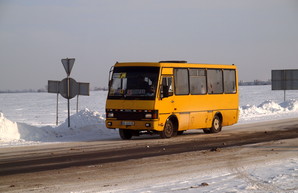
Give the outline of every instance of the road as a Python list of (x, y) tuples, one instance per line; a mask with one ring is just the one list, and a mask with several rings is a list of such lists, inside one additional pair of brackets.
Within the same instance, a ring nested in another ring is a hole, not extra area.
[[(0, 192), (66, 192), (85, 191), (89, 192), (106, 191), (136, 186), (144, 184), (156, 183), (174, 176), (187, 176), (192, 174), (196, 171), (205, 171), (213, 169), (226, 167), (236, 160), (238, 165), (249, 164), (253, 162), (264, 162), (268, 159), (280, 159), (286, 156), (293, 156), (291, 147), (297, 152), (298, 142), (298, 119), (286, 119), (282, 120), (250, 124), (235, 125), (228, 127), (224, 127), (222, 132), (217, 134), (205, 134), (199, 130), (187, 132), (184, 135), (169, 139), (160, 139), (156, 136), (146, 136), (126, 141), (115, 139), (100, 141), (63, 143), (20, 147), (0, 148)], [(273, 150), (287, 147), (289, 150), (278, 154)], [(259, 148), (249, 148), (253, 146)]]

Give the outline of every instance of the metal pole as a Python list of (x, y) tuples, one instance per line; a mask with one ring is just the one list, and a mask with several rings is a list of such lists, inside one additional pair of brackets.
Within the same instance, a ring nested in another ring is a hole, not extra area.
[(78, 109), (79, 99), (79, 95), (77, 95), (77, 106), (76, 113), (78, 113)]
[(284, 69), (283, 74), (283, 80), (284, 94), (284, 103), (286, 99), (286, 88), (287, 90), (286, 85), (286, 72)]
[[(69, 100), (70, 94), (70, 83), (69, 74), (67, 74), (67, 88), (68, 86), (67, 90), (68, 94), (67, 93), (68, 103), (68, 127), (70, 127), (70, 98)], [(68, 68), (68, 73), (69, 71), (69, 60), (67, 57), (67, 61), (68, 65), (67, 64)]]
[(70, 127), (70, 102), (68, 98), (68, 127)]
[(58, 99), (59, 93), (57, 93), (57, 99), (56, 112), (56, 127), (58, 124)]

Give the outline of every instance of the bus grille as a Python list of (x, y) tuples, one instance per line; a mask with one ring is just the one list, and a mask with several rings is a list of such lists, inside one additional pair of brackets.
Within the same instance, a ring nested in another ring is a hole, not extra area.
[(139, 120), (144, 119), (144, 113), (138, 112), (115, 112), (115, 116), (117, 119), (118, 120)]

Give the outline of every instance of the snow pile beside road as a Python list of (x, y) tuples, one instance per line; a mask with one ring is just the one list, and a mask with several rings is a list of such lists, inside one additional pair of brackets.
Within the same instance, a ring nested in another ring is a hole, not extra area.
[(2, 113), (0, 113), (0, 141), (3, 140), (5, 141), (10, 140), (16, 140), (20, 139), (20, 135), (18, 131), (17, 123), (11, 121), (5, 118), (4, 114)]
[(294, 99), (292, 99), (278, 104), (272, 100), (267, 100), (257, 106), (255, 105), (250, 105), (248, 104), (241, 107), (240, 108), (240, 118), (239, 122), (244, 122), (253, 120), (258, 121), (263, 121), (265, 116), (266, 117), (270, 117), (272, 119), (280, 118), (284, 118), (297, 117), (298, 109), (298, 102)]
[(23, 123), (18, 123), (8, 120), (1, 112), (0, 117), (0, 141), (3, 142), (13, 141), (16, 142), (24, 141), (33, 142), (52, 142), (75, 141), (86, 141), (110, 138), (118, 135), (116, 131), (112, 130), (108, 130), (105, 126), (104, 118), (100, 113), (86, 109), (84, 109), (70, 117), (71, 127), (68, 127), (68, 120), (66, 119), (64, 123), (56, 127), (49, 126), (41, 127), (34, 126)]
[[(70, 129), (75, 131), (79, 131), (84, 130), (89, 131), (93, 129), (94, 128), (100, 129), (105, 128), (105, 119), (101, 113), (94, 111), (90, 111), (89, 109), (85, 108), (86, 109), (82, 110), (75, 114), (70, 117)], [(68, 131), (68, 119), (66, 119), (64, 123), (57, 127), (58, 130), (63, 130), (67, 129)]]
[[(0, 146), (5, 146), (10, 145), (14, 146), (39, 142), (55, 142), (78, 141), (89, 141), (115, 138), (119, 138), (117, 130), (110, 130), (105, 127), (105, 117), (103, 112), (92, 111), (86, 108), (78, 112), (70, 117), (71, 127), (68, 127), (68, 121), (67, 119), (61, 124), (58, 127), (52, 126), (33, 125), (21, 122), (14, 122), (6, 118), (3, 113), (0, 113)], [(298, 113), (298, 101), (292, 99), (279, 104), (271, 100), (267, 100), (257, 106), (255, 105), (245, 105), (240, 108), (240, 116), (239, 123), (244, 123), (262, 121), (294, 117), (297, 117)]]
[(297, 101), (294, 99), (290, 99), (290, 100), (280, 103), (281, 108), (282, 107), (288, 111), (298, 111), (298, 101)]
[(68, 119), (66, 119), (64, 123), (63, 123), (55, 129), (56, 133), (57, 133), (66, 140), (69, 141), (84, 141), (104, 139), (118, 136), (118, 133), (114, 130), (107, 129), (105, 125), (105, 121), (104, 114), (100, 113), (96, 111), (92, 111), (86, 108), (75, 114), (70, 117), (70, 128), (68, 128)]

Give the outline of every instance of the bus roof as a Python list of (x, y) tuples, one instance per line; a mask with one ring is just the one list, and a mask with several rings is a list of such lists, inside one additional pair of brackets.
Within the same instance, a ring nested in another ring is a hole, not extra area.
[(124, 66), (131, 67), (138, 67), (142, 66), (153, 67), (167, 67), (186, 68), (221, 68), (236, 69), (236, 66), (233, 64), (228, 65), (226, 64), (213, 64), (195, 63), (186, 63), (186, 61), (162, 61), (158, 62), (124, 62), (118, 63), (118, 61), (115, 65), (115, 67), (126, 67)]

